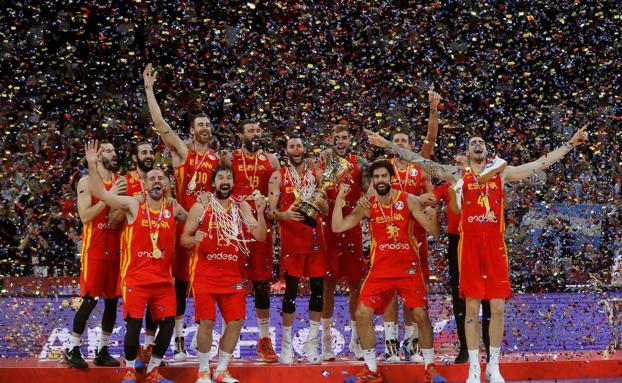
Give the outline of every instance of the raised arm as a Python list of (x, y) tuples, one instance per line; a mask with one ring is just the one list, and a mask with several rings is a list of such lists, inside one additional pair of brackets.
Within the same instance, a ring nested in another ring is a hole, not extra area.
[(503, 182), (514, 182), (519, 181), (528, 177), (535, 173), (546, 169), (561, 159), (573, 149), (577, 146), (587, 141), (587, 136), (586, 127), (583, 127), (574, 134), (570, 141), (566, 143), (536, 160), (516, 167), (509, 166), (501, 173), (502, 175)]
[(83, 224), (87, 224), (103, 211), (106, 205), (101, 200), (94, 204), (92, 204), (92, 194), (90, 189), (88, 176), (84, 176), (79, 181), (77, 187), (78, 194), (77, 195), (77, 206), (80, 219)]
[(114, 209), (120, 209), (126, 212), (126, 217), (128, 218), (128, 222), (132, 222), (138, 210), (138, 201), (132, 197), (126, 196), (120, 196), (111, 191), (107, 191), (97, 169), (97, 154), (98, 140), (85, 145), (86, 158), (88, 163), (88, 184), (91, 192), (105, 204)]
[(436, 141), (438, 134), (438, 107), (441, 97), (432, 87), (428, 92), (430, 108), (429, 115), (427, 130), (427, 134), (422, 147), (421, 152), (421, 156), (427, 159), (431, 157), (434, 151), (434, 147), (436, 146)]
[(436, 210), (431, 207), (427, 208), (426, 212), (424, 212), (417, 199), (409, 195), (408, 202), (408, 207), (411, 214), (428, 233), (437, 238), (440, 234), (440, 231), (437, 218), (436, 220)]
[(346, 184), (341, 184), (335, 202), (335, 206), (333, 210), (333, 214), (331, 220), (331, 228), (334, 233), (339, 233), (344, 232), (356, 226), (362, 219), (368, 215), (370, 205), (368, 196), (364, 196), (359, 199), (359, 202), (353, 211), (348, 216), (344, 217), (342, 209), (345, 204), (345, 197), (350, 190), (350, 186)]
[(461, 169), (455, 166), (449, 165), (442, 165), (428, 159), (426, 159), (417, 153), (400, 147), (396, 144), (385, 139), (377, 133), (367, 130), (368, 140), (372, 145), (385, 148), (399, 158), (411, 163), (415, 164), (421, 167), (421, 169), (433, 177), (438, 178), (450, 183), (454, 183), (461, 178)]
[(171, 198), (174, 205), (174, 208), (173, 206), (175, 220), (179, 222), (186, 222), (186, 221), (188, 217), (188, 212), (175, 200)]
[(199, 220), (204, 210), (204, 206), (198, 202), (193, 205), (188, 213), (187, 218), (184, 225), (184, 229), (182, 234), (180, 238), (180, 245), (186, 248), (191, 248), (202, 241), (206, 233), (198, 230), (199, 226)]
[(143, 77), (145, 90), (150, 114), (155, 128), (158, 132), (166, 146), (171, 151), (173, 159), (173, 166), (176, 168), (182, 165), (185, 161), (188, 154), (188, 148), (184, 142), (171, 128), (166, 122), (163, 117), (155, 96), (153, 87), (157, 76), (157, 72), (153, 71), (152, 64), (148, 64), (143, 71)]
[(257, 213), (257, 217), (253, 216), (251, 207), (247, 202), (243, 201), (240, 206), (240, 209), (245, 222), (248, 224), (248, 228), (256, 241), (264, 241), (266, 237), (267, 226), (266, 224), (264, 212), (266, 207), (266, 202), (264, 196), (259, 195), (255, 200), (255, 206)]

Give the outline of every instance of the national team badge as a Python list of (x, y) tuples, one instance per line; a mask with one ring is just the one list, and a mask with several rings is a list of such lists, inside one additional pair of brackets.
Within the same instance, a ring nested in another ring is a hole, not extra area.
[(409, 171), (409, 175), (413, 177), (416, 177), (418, 174), (418, 170), (414, 168), (411, 168)]
[(404, 207), (404, 205), (402, 201), (397, 201), (394, 206), (395, 206), (396, 210), (402, 210)]
[(208, 153), (208, 158), (211, 160), (215, 160), (217, 159), (215, 155), (214, 157), (214, 155), (210, 153), (209, 155)]
[(163, 217), (167, 219), (171, 217), (171, 212), (167, 209), (166, 208), (163, 212)]
[(258, 160), (265, 161), (266, 159), (266, 158), (263, 154), (259, 154), (258, 158), (260, 159)]

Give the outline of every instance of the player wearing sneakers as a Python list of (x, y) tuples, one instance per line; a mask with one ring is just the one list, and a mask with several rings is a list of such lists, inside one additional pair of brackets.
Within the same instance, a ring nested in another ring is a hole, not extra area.
[[(266, 223), (264, 217), (266, 203), (264, 196), (260, 196), (253, 202), (258, 214), (255, 218), (247, 201), (239, 202), (231, 198), (234, 182), (233, 173), (229, 167), (219, 166), (213, 172), (212, 182), (215, 192), (203, 195), (191, 208), (181, 239), (182, 246), (193, 249), (190, 268), (191, 275), (190, 284), (195, 303), (195, 320), (200, 323), (197, 332), (198, 353), (200, 362), (197, 383), (223, 382), (232, 383), (239, 381), (229, 374), (227, 367), (238, 340), (245, 317), (246, 292), (239, 265), (240, 259), (248, 250), (245, 226), (257, 242), (264, 240), (266, 235)], [(209, 354), (212, 343), (212, 333), (216, 317), (217, 305), (227, 326), (220, 340), (217, 366), (213, 374), (209, 372)]]
[(418, 247), (417, 241), (411, 234), (412, 227), (416, 221), (429, 233), (436, 236), (439, 232), (434, 209), (428, 209), (425, 214), (415, 197), (391, 188), (391, 179), (394, 174), (393, 166), (386, 159), (373, 162), (369, 169), (372, 185), (377, 195), (361, 197), (354, 211), (344, 218), (342, 208), (348, 189), (347, 184), (342, 184), (337, 198), (332, 220), (333, 232), (342, 232), (357, 224), (364, 218), (368, 218), (371, 241), (371, 268), (362, 287), (356, 314), (358, 328), (365, 365), (359, 374), (345, 379), (346, 383), (370, 382), (381, 383), (383, 379), (377, 367), (375, 349), (375, 335), (372, 322), (374, 314), (382, 315), (395, 294), (399, 293), (407, 307), (412, 310), (413, 316), (420, 329), (420, 337), (426, 372), (426, 382), (445, 382), (444, 378), (438, 374), (434, 364), (433, 333), (431, 323), (426, 310), (426, 289), (420, 261), (417, 251)]
[[(105, 301), (105, 306), (102, 318), (102, 330), (98, 351), (94, 360), (95, 365), (119, 367), (120, 362), (114, 359), (108, 352), (108, 344), (116, 319), (117, 307), (116, 286), (119, 270), (119, 229), (109, 224), (109, 208), (92, 193), (88, 176), (84, 176), (79, 180), (77, 189), (78, 193), (77, 202), (79, 216), (83, 224), (81, 259), (80, 290), (83, 301), (74, 318), (73, 325), (73, 331), (70, 338), (71, 346), (64, 354), (65, 361), (70, 367), (81, 368), (87, 368), (88, 364), (82, 357), (79, 346), (81, 337), (90, 314), (99, 301), (99, 297), (103, 297)], [(116, 175), (117, 166), (116, 155), (113, 145), (107, 143), (102, 143), (96, 152), (96, 171), (100, 179), (104, 180), (105, 188), (116, 194), (124, 194), (127, 187), (124, 179)]]
[(126, 256), (121, 267), (121, 287), (123, 299), (123, 311), (126, 324), (126, 332), (124, 340), (124, 349), (127, 367), (123, 383), (136, 382), (135, 361), (139, 345), (139, 338), (145, 306), (149, 306), (153, 319), (159, 322), (160, 331), (155, 340), (152, 356), (147, 367), (146, 383), (168, 383), (172, 382), (159, 375), (158, 367), (168, 346), (173, 331), (175, 308), (175, 294), (171, 270), (174, 250), (175, 220), (185, 220), (186, 212), (182, 207), (165, 197), (168, 181), (163, 172), (155, 169), (148, 172), (145, 187), (147, 192), (145, 201), (141, 202), (130, 196), (119, 196), (106, 190), (102, 181), (96, 170), (97, 150), (97, 142), (86, 145), (86, 156), (89, 166), (89, 184), (94, 194), (110, 207), (124, 211), (126, 223), (122, 234)]
[[(236, 181), (233, 190), (233, 197), (238, 198), (244, 198), (257, 193), (267, 197), (269, 180), (274, 171), (281, 167), (275, 154), (266, 152), (261, 149), (263, 129), (255, 120), (244, 120), (239, 123), (239, 132), (243, 147), (232, 152), (223, 151), (220, 156), (223, 164), (232, 168)], [(274, 248), (272, 231), (268, 229), (265, 241), (249, 243), (250, 254), (241, 263), (248, 280), (252, 281), (255, 305), (255, 310), (259, 327), (259, 339), (257, 352), (264, 362), (273, 363), (278, 362), (278, 357), (275, 352), (269, 335), (270, 315), (270, 283), (274, 269), (273, 252)], [(267, 217), (265, 217), (269, 229), (271, 225)], [(254, 201), (249, 201), (252, 208)]]
[(304, 349), (310, 363), (320, 363), (319, 344), (319, 330), (322, 307), (324, 277), (327, 270), (327, 262), (323, 231), (323, 219), (318, 217), (317, 227), (312, 227), (302, 223), (303, 217), (297, 210), (299, 203), (315, 201), (324, 214), (328, 211), (328, 207), (325, 199), (315, 194), (319, 179), (312, 162), (305, 158), (305, 147), (300, 137), (290, 137), (286, 143), (286, 153), (290, 164), (273, 173), (270, 182), (269, 194), (270, 216), (279, 222), (281, 243), (280, 259), (286, 283), (282, 306), (283, 316), (283, 341), (279, 361), (284, 364), (293, 364), (292, 330), (298, 286), (301, 278), (310, 278), (311, 296), (309, 302), (309, 316), (310, 328)]

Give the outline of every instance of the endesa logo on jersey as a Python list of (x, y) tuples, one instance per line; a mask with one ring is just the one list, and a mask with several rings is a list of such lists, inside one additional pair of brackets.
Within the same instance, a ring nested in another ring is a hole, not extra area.
[(469, 216), (466, 220), (470, 223), (482, 223), (480, 224), (489, 223), (499, 223), (498, 219), (496, 215), (489, 219), (488, 218), (487, 219), (485, 214), (481, 214), (483, 215), (477, 215)]
[(378, 247), (379, 250), (409, 250), (411, 249), (410, 244), (406, 243), (397, 242), (393, 243), (380, 244)]
[(112, 229), (108, 223), (98, 223), (97, 228), (99, 230), (110, 230)]
[(207, 253), (206, 257), (208, 261), (215, 260), (232, 261), (237, 262), (239, 257), (235, 254), (217, 253)]
[(154, 258), (153, 255), (153, 251), (149, 251), (145, 250), (146, 251), (139, 251), (137, 254), (138, 258), (142, 258), (145, 257), (150, 258)]

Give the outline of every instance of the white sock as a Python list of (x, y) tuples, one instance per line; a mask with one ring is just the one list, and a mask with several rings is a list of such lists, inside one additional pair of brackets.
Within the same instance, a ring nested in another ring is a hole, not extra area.
[(399, 329), (398, 325), (395, 325), (394, 327), (394, 331), (393, 338), (397, 340), (399, 339)]
[(106, 335), (102, 332), (100, 337), (99, 344), (99, 348), (101, 351), (101, 347), (102, 348), (109, 345), (109, 341), (111, 336), (110, 334)]
[(331, 324), (332, 318), (321, 318), (321, 322), (322, 332), (324, 337), (329, 337), (331, 334)]
[(259, 328), (260, 338), (264, 338), (269, 337), (269, 325), (270, 319), (268, 318), (258, 318)]
[(423, 349), (422, 347), (422, 353), (424, 361), (424, 368), (427, 368), (428, 365), (434, 363), (434, 350), (433, 348), (429, 349)]
[(159, 366), (160, 364), (162, 359), (154, 356), (155, 355), (152, 355), (147, 368), (147, 373), (151, 372), (153, 369), (154, 368)]
[(405, 339), (410, 338), (413, 336), (414, 330), (412, 325), (405, 325), (405, 333), (404, 337)]
[(320, 322), (316, 321), (310, 320), (310, 326), (308, 335), (308, 339), (313, 339), (318, 337)]
[(226, 371), (230, 359), (232, 355), (221, 350), (220, 350), (217, 364), (216, 371)]
[(73, 335), (71, 335), (70, 338), (70, 344), (71, 348), (78, 346), (79, 348), (80, 344), (80, 340), (81, 338), (79, 336), (77, 337)]
[(500, 347), (490, 347), (490, 364), (499, 364)]
[(291, 336), (292, 330), (292, 326), (284, 326), (283, 329), (283, 345), (291, 345), (292, 343), (292, 334)]
[(353, 341), (357, 341), (355, 340), (358, 339), (358, 333), (357, 328), (356, 321), (351, 320), (350, 322), (351, 330), (351, 338)]
[(209, 352), (207, 353), (198, 352), (199, 360), (200, 361), (199, 372), (200, 373), (204, 371), (209, 370), (209, 358), (210, 360)]
[(375, 349), (364, 349), (366, 350), (362, 350), (363, 356), (365, 363), (369, 369), (370, 370), (374, 372), (378, 371), (377, 370), (377, 366)]
[(469, 362), (472, 367), (479, 367), (479, 358), (478, 353), (479, 355), (479, 351), (478, 349), (472, 350), (469, 349), (468, 351), (469, 357)]
[(385, 341), (387, 341), (391, 339), (396, 339), (395, 335), (396, 329), (395, 322), (386, 322), (385, 320), (384, 325)]
[(182, 337), (184, 336), (183, 327), (184, 322), (183, 319), (175, 319), (175, 337)]
[(126, 367), (131, 368), (135, 368), (135, 360), (131, 360), (131, 361), (126, 359), (125, 361)]
[(413, 338), (418, 339), (419, 339), (419, 330), (417, 325), (415, 324), (412, 325), (413, 329), (413, 333), (412, 334)]
[(144, 346), (145, 348), (149, 346), (149, 345), (154, 343), (155, 335), (151, 335), (145, 334), (144, 342)]

